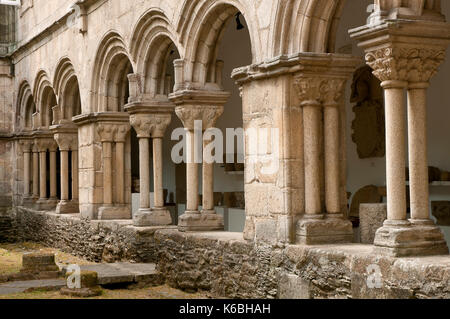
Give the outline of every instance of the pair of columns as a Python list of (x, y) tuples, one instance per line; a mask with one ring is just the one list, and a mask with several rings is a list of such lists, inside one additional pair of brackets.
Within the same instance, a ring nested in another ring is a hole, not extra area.
[[(450, 25), (442, 22), (420, 20), (402, 21), (395, 23), (380, 23), (375, 29), (371, 24), (351, 31), (351, 36), (361, 41), (360, 46), (366, 50), (366, 62), (374, 70), (374, 74), (382, 83), (385, 93), (386, 143), (386, 173), (388, 216), (382, 228), (377, 231), (374, 243), (376, 252), (393, 256), (428, 255), (448, 254), (448, 249), (443, 234), (430, 218), (429, 203), (429, 189), (427, 147), (427, 114), (426, 95), (430, 80), (444, 59), (446, 47), (450, 41), (449, 33)], [(405, 171), (407, 154), (409, 158), (410, 199), (411, 219), (407, 219)], [(406, 153), (406, 131), (408, 135), (409, 154)]]
[[(103, 206), (99, 208), (98, 219), (103, 220), (126, 219), (131, 219), (131, 210), (125, 199), (125, 146), (130, 128), (129, 123), (119, 123), (99, 122), (97, 125), (97, 132), (100, 137), (102, 145), (103, 186)], [(115, 187), (115, 195), (114, 193), (113, 184)]]
[[(55, 207), (57, 202), (57, 185), (56, 162), (56, 158), (57, 146), (54, 140), (46, 137), (36, 138), (33, 140), (22, 140), (24, 164), (24, 203), (29, 204), (33, 203), (37, 209), (51, 209)], [(47, 173), (50, 172), (50, 195), (47, 191)], [(47, 151), (50, 155), (50, 168), (47, 167)], [(30, 189), (31, 180), (32, 178), (32, 189)], [(33, 176), (31, 176), (31, 171), (33, 172)]]
[[(341, 169), (340, 165), (341, 157), (341, 133), (341, 116), (344, 105), (343, 100), (347, 79), (351, 73), (343, 73), (337, 68), (330, 66), (321, 75), (315, 74), (302, 73), (295, 76), (295, 84), (303, 112), (303, 122), (305, 185), (305, 213), (298, 223), (296, 233), (296, 242), (300, 244), (316, 244), (352, 242), (353, 238), (353, 231), (351, 222), (345, 219), (342, 209), (341, 182)], [(352, 70), (355, 63), (355, 59), (348, 59), (349, 69)]]
[[(224, 230), (224, 224), (223, 216), (216, 214), (214, 206), (214, 164), (210, 161), (204, 160), (209, 156), (205, 152), (210, 141), (202, 139), (201, 145), (197, 145), (196, 140), (196, 135), (199, 134), (203, 137), (205, 131), (214, 127), (218, 118), (223, 114), (224, 106), (230, 95), (228, 92), (220, 91), (178, 91), (168, 97), (176, 106), (175, 110), (176, 114), (182, 122), (186, 132), (186, 148), (187, 200), (185, 213), (179, 217), (178, 228), (181, 231), (201, 231)], [(199, 211), (199, 202), (198, 198), (199, 182), (199, 161), (197, 157), (202, 157), (202, 177), (203, 195), (202, 212)], [(201, 156), (196, 156), (196, 154), (201, 154)]]
[[(79, 212), (78, 201), (79, 196), (78, 173), (78, 134), (76, 130), (74, 133), (56, 133), (54, 137), (60, 149), (60, 161), (61, 199), (55, 211), (60, 214), (73, 214)], [(69, 199), (69, 160), (71, 160), (72, 195)], [(71, 159), (69, 159), (69, 152), (71, 152)]]
[[(171, 122), (173, 107), (155, 107), (139, 104), (127, 105), (127, 110), (131, 113), (130, 120), (131, 124), (136, 131), (139, 142), (140, 187), (140, 208), (138, 213), (133, 217), (134, 225), (138, 227), (153, 226), (163, 226), (172, 224), (172, 218), (170, 212), (165, 206), (163, 187), (163, 139), (167, 128)], [(152, 141), (153, 149), (153, 168), (154, 190), (154, 204), (151, 208), (150, 197), (150, 140)]]

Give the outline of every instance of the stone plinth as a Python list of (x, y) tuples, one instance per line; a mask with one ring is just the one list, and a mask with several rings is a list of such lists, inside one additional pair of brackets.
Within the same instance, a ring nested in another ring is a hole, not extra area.
[(167, 209), (158, 209), (154, 208), (147, 210), (142, 210), (142, 209), (138, 211), (133, 218), (133, 222), (134, 226), (141, 227), (161, 226), (168, 225), (172, 225), (172, 219), (170, 211)]
[(302, 219), (297, 225), (296, 235), (297, 233), (296, 244), (313, 245), (331, 243), (351, 243), (354, 237), (352, 224), (350, 221), (342, 219), (333, 219)]
[[(60, 290), (60, 294), (76, 297), (87, 298), (102, 295), (102, 290), (98, 283), (98, 276), (97, 272), (82, 270), (79, 275), (79, 284), (80, 284), (79, 288), (73, 288), (65, 287)], [(66, 280), (75, 275), (72, 273), (66, 273)]]
[(118, 207), (118, 206), (110, 207), (100, 207), (98, 213), (98, 220), (124, 220), (131, 219), (132, 217), (131, 209), (127, 206)]
[(33, 277), (42, 279), (57, 278), (61, 272), (55, 262), (55, 255), (46, 253), (29, 253), (23, 255), (22, 261), (22, 265), (21, 274), (28, 274), (33, 276)]
[(361, 243), (366, 244), (373, 244), (374, 242), (376, 231), (383, 226), (384, 221), (387, 219), (387, 204), (360, 204), (359, 217), (360, 215), (360, 225)]
[(224, 221), (223, 216), (216, 214), (215, 212), (210, 214), (206, 213), (191, 213), (187, 212), (179, 217), (178, 226), (179, 231), (183, 232), (192, 231), (207, 231), (224, 230)]

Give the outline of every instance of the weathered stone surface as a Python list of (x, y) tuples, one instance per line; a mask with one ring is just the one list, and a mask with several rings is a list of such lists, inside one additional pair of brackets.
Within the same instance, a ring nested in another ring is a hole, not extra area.
[(366, 244), (373, 244), (375, 236), (377, 230), (382, 227), (384, 222), (387, 218), (387, 204), (361, 204), (359, 216), (360, 216), (360, 225), (361, 243)]
[(364, 187), (357, 191), (353, 197), (352, 202), (350, 208), (350, 212), (348, 216), (359, 217), (360, 209), (360, 204), (367, 203), (382, 203), (382, 195), (381, 195), (378, 187), (373, 185), (369, 185)]
[[(92, 271), (82, 270), (79, 275), (80, 277), (80, 284), (79, 288), (73, 288), (65, 287), (61, 288), (60, 293), (63, 295), (86, 298), (101, 295), (102, 291), (101, 287), (98, 284), (98, 276), (96, 272)], [(69, 276), (73, 275), (73, 273), (66, 273), (66, 280), (68, 280)]]
[(450, 201), (433, 201), (431, 204), (432, 208), (432, 212), (433, 216), (437, 219), (437, 225), (444, 226), (450, 226)]

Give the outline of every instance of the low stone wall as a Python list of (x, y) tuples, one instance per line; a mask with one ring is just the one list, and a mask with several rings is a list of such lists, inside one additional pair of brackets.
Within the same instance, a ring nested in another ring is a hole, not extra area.
[(157, 259), (154, 237), (154, 232), (162, 227), (157, 227), (136, 228), (131, 225), (131, 221), (91, 221), (87, 219), (82, 219), (78, 215), (61, 215), (50, 212), (37, 212), (26, 208), (18, 207), (17, 214), (18, 233), (20, 240), (38, 242), (67, 252), (94, 262), (107, 262), (128, 261), (148, 263), (154, 263)]
[(15, 211), (10, 207), (12, 206), (10, 197), (0, 196), (0, 243), (7, 242), (13, 242), (17, 240), (17, 229)]
[(77, 215), (57, 215), (53, 213), (37, 212), (20, 208), (17, 214), (22, 239), (37, 241), (94, 261), (112, 262), (125, 260), (157, 263), (158, 269), (165, 277), (168, 284), (176, 288), (194, 291), (199, 289), (209, 291), (213, 296), (232, 298), (450, 298), (450, 256), (443, 256), (416, 258), (392, 258), (373, 255), (372, 246), (358, 244), (323, 246), (302, 246), (294, 245), (285, 247), (259, 246), (243, 240), (240, 233), (213, 232), (209, 233), (181, 233), (173, 228), (135, 228), (128, 222), (105, 222), (80, 220)]

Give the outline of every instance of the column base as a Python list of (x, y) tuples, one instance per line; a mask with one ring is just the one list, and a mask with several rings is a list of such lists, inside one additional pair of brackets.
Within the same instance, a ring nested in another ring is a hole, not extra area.
[(141, 209), (134, 215), (133, 222), (134, 226), (139, 227), (164, 226), (172, 225), (172, 218), (169, 210), (162, 208), (154, 208), (152, 209)]
[(103, 206), (105, 207), (100, 207), (98, 213), (98, 220), (123, 220), (132, 219), (132, 214), (130, 208), (127, 206)]
[(56, 213), (59, 214), (75, 214), (79, 213), (79, 206), (78, 202), (70, 201), (60, 201), (57, 206), (56, 209)]
[(22, 202), (22, 206), (26, 207), (29, 206), (29, 207), (34, 205), (36, 201), (37, 200), (33, 197), (29, 196), (25, 197), (23, 197)]
[(297, 223), (296, 230), (296, 243), (303, 245), (318, 245), (325, 244), (348, 243), (353, 243), (353, 227), (351, 222), (337, 216), (332, 216), (332, 218), (326, 218), (322, 215), (315, 215), (313, 216), (306, 216)]
[(40, 200), (35, 201), (33, 206), (35, 210), (42, 211), (47, 211), (54, 210), (58, 204), (58, 200), (42, 199), (38, 199)]
[(186, 211), (184, 215), (180, 216), (178, 222), (178, 229), (180, 232), (195, 231), (224, 231), (224, 221), (223, 216), (216, 214), (215, 212), (211, 213), (202, 213), (198, 212)]
[(444, 236), (439, 227), (435, 225), (432, 221), (385, 221), (384, 225), (376, 233), (374, 243), (374, 253), (394, 257), (424, 256), (439, 255), (448, 255), (449, 251)]

